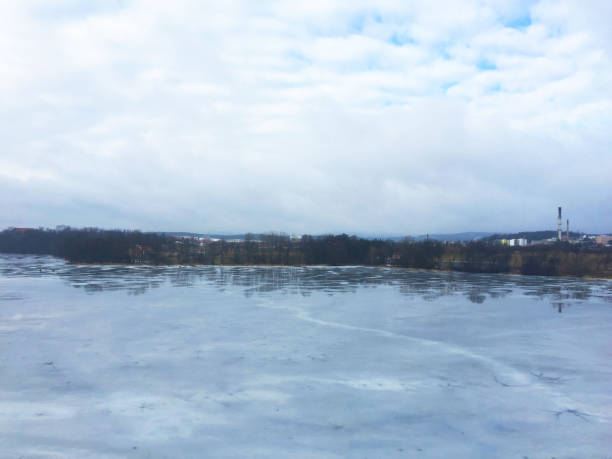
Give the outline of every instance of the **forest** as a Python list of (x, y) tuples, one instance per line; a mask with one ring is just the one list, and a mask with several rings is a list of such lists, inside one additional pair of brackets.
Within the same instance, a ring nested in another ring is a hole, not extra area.
[(210, 240), (147, 232), (90, 228), (81, 229), (65, 228), (61, 230), (11, 228), (0, 232), (0, 253), (50, 255), (60, 257), (72, 263), (169, 264), (198, 265), (336, 265), (392, 266), (421, 269), (435, 269), (487, 273), (511, 273), (531, 275), (550, 275), (612, 277), (612, 247), (585, 247), (564, 242), (524, 247), (505, 247), (485, 241), (455, 243), (426, 240), (416, 242), (408, 238), (400, 241), (361, 238), (345, 234), (315, 236), (305, 235), (300, 238), (292, 238), (284, 234), (248, 235), (240, 241)]

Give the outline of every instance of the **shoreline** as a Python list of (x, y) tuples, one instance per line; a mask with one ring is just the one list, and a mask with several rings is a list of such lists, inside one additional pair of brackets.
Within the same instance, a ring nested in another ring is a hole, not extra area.
[(435, 272), (452, 272), (468, 274), (489, 274), (512, 275), (524, 277), (551, 277), (581, 279), (606, 280), (612, 280), (612, 275), (586, 275), (582, 276), (559, 274), (552, 275), (532, 274), (525, 274), (518, 272), (507, 271), (501, 272), (488, 272), (486, 271), (476, 272), (461, 270), (438, 268), (422, 268), (391, 265), (366, 265), (362, 264), (352, 265), (309, 264), (297, 264), (293, 265), (287, 264), (196, 264), (182, 264), (178, 263), (168, 264), (132, 263), (117, 263), (105, 262), (101, 263), (89, 262), (73, 262), (59, 257), (55, 257), (60, 259), (65, 260), (67, 264), (87, 266), (115, 266), (170, 267), (237, 267), (252, 268), (256, 267), (277, 268), (348, 268), (346, 267), (399, 269), (412, 271)]
[(42, 257), (51, 257), (63, 261), (67, 264), (79, 266), (100, 266), (145, 267), (246, 267), (260, 267), (279, 268), (283, 267), (298, 268), (351, 267), (397, 269), (401, 269), (413, 271), (438, 272), (453, 272), (471, 274), (492, 274), (515, 275), (529, 277), (553, 277), (579, 279), (612, 280), (612, 273), (589, 273), (584, 275), (560, 274), (529, 274), (511, 271), (473, 271), (457, 269), (449, 269), (448, 267), (430, 268), (424, 268), (394, 265), (379, 265), (357, 264), (336, 265), (328, 264), (222, 264), (196, 263), (136, 263), (114, 262), (90, 262), (72, 261), (56, 255), (47, 254), (17, 253), (0, 252), (0, 254), (6, 255)]

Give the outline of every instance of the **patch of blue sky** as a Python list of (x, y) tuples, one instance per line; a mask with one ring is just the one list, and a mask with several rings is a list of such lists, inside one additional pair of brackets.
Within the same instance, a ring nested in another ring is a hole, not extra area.
[(442, 88), (444, 92), (447, 92), (449, 89), (458, 84), (458, 82), (454, 81), (452, 82), (448, 82), (442, 85)]
[(357, 14), (353, 16), (349, 22), (348, 27), (349, 32), (359, 34), (363, 32), (367, 24), (372, 22), (377, 23), (382, 23), (382, 16), (377, 12), (368, 11), (364, 11)]
[(523, 29), (529, 27), (532, 23), (531, 18), (529, 14), (525, 14), (525, 15), (517, 17), (508, 22), (504, 23), (505, 27), (516, 29)]
[(497, 68), (496, 64), (490, 61), (484, 59), (477, 62), (476, 65), (479, 70), (484, 71), (492, 70), (496, 70)]
[(411, 38), (408, 34), (398, 33), (394, 33), (389, 40), (390, 43), (397, 46), (402, 46), (406, 44), (414, 44), (415, 40)]

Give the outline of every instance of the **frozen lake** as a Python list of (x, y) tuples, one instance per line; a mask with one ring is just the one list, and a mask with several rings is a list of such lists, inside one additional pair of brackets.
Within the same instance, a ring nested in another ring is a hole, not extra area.
[(363, 458), (491, 458), (612, 457), (612, 281), (431, 272), (359, 267), (326, 268), (73, 266), (55, 258), (0, 255), (0, 458), (121, 458), (125, 457), (180, 458), (212, 457)]

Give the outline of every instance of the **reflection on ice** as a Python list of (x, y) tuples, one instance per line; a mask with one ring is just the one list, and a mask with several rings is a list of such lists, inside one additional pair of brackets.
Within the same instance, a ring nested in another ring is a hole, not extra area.
[(608, 280), (587, 280), (572, 278), (549, 278), (538, 276), (526, 276), (409, 270), (397, 268), (345, 267), (250, 267), (188, 266), (73, 265), (52, 257), (14, 256), (0, 255), (0, 275), (8, 277), (36, 277), (51, 276), (61, 278), (74, 288), (82, 288), (90, 294), (107, 290), (122, 290), (134, 295), (143, 294), (149, 289), (169, 285), (177, 287), (191, 287), (201, 284), (215, 285), (220, 291), (230, 287), (240, 287), (246, 297), (261, 293), (279, 291), (290, 294), (308, 295), (315, 291), (322, 291), (332, 294), (338, 292), (353, 292), (360, 288), (374, 287), (383, 285), (396, 287), (401, 294), (408, 296), (418, 296), (429, 302), (445, 296), (463, 295), (473, 303), (483, 303), (488, 298), (500, 298), (519, 289), (525, 295), (549, 299), (557, 304), (562, 302), (561, 311), (571, 300), (584, 301), (593, 296), (612, 303), (612, 289)]

